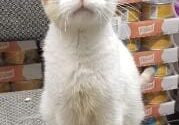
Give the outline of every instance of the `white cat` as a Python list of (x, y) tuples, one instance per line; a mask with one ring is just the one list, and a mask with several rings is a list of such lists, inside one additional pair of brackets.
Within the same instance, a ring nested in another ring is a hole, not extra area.
[[(117, 4), (117, 0), (44, 0), (43, 3), (45, 10), (51, 22), (50, 27), (44, 45), (45, 73), (45, 85), (40, 107), (40, 110), (44, 119), (48, 125), (139, 125), (143, 119), (144, 115), (144, 111), (141, 94), (141, 83), (142, 83), (133, 59), (130, 53), (120, 40), (116, 36), (113, 30), (110, 22), (115, 10)], [(150, 74), (152, 70), (148, 70), (146, 73)], [(145, 80), (143, 79), (143, 83), (147, 81)], [(149, 75), (143, 75), (148, 77)]]

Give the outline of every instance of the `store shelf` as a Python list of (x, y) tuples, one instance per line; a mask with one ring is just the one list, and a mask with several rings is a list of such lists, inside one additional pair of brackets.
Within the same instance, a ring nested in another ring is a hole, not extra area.
[(155, 116), (155, 117), (168, 115), (173, 114), (174, 114), (175, 110), (174, 109), (175, 105), (175, 101), (170, 101), (172, 102), (165, 102), (167, 103), (153, 105), (147, 106), (145, 107), (145, 111), (146, 117), (148, 117)]
[(6, 42), (0, 42), (0, 52), (14, 51), (25, 50), (37, 49), (36, 41), (32, 41), (34, 40), (30, 41), (20, 41)]
[(175, 18), (160, 20), (161, 19), (155, 20), (150, 20), (135, 22), (128, 23), (122, 22), (124, 23), (120, 22), (120, 21), (118, 17), (115, 17), (113, 21), (114, 23), (115, 21), (114, 27), (115, 31), (120, 39), (124, 39), (135, 38), (145, 37), (152, 36), (156, 36), (162, 34), (174, 34), (179, 32), (179, 18)]
[(0, 82), (8, 82), (17, 81), (26, 80), (37, 79), (41, 79), (42, 77), (42, 73), (41, 64), (37, 63), (37, 64), (22, 65), (6, 66), (0, 67)]
[(169, 63), (173, 63), (178, 61), (178, 49), (176, 46), (175, 48), (171, 48), (162, 50), (149, 51), (137, 52), (133, 54), (134, 58), (135, 61), (137, 66), (139, 67), (152, 65), (161, 64)]
[(153, 92), (164, 91), (176, 89), (178, 88), (179, 79), (179, 75), (174, 75), (172, 76), (167, 76), (162, 78), (158, 77), (154, 78), (153, 82), (144, 84), (142, 87), (143, 94), (144, 93), (148, 93)]

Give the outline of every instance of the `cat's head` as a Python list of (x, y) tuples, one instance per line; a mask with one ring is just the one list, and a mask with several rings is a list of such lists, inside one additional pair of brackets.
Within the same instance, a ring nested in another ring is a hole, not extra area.
[(117, 4), (117, 0), (42, 0), (46, 13), (50, 20), (61, 25), (75, 26), (79, 26), (81, 27), (85, 26), (89, 26), (97, 24), (103, 24), (109, 21), (112, 17), (115, 11), (116, 6)]

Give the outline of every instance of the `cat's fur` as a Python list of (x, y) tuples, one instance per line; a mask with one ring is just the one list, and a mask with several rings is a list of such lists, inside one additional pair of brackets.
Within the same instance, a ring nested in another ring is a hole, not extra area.
[[(144, 111), (141, 94), (141, 81), (133, 59), (129, 51), (116, 36), (112, 29), (110, 21), (115, 10), (115, 6), (117, 5), (117, 0), (44, 0), (43, 2), (45, 10), (51, 21), (50, 27), (44, 45), (45, 73), (45, 85), (40, 107), (40, 110), (44, 119), (48, 125), (139, 125), (144, 116)], [(80, 7), (83, 2), (85, 7), (86, 7), (90, 10), (76, 10)]]

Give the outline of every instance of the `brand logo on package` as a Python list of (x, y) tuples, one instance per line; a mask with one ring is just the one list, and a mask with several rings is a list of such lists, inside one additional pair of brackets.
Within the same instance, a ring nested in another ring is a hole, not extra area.
[(142, 86), (142, 90), (145, 91), (151, 90), (155, 88), (155, 82), (150, 82), (152, 83), (147, 83)]
[(10, 69), (10, 70), (0, 72), (0, 81), (10, 79), (14, 77), (15, 75), (15, 70), (14, 69)]
[(139, 57), (139, 61), (140, 65), (150, 64), (155, 62), (155, 55), (153, 54), (149, 55), (147, 55)]
[(139, 35), (142, 35), (152, 33), (154, 32), (155, 24), (151, 24), (153, 25), (143, 26), (139, 27)]
[(145, 109), (145, 115), (148, 116), (152, 115), (152, 107), (149, 107)]

